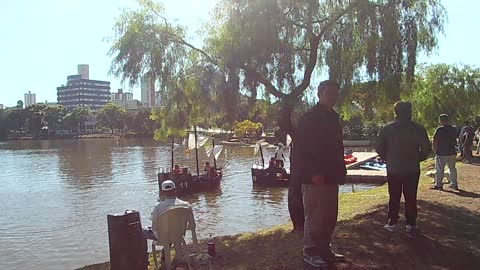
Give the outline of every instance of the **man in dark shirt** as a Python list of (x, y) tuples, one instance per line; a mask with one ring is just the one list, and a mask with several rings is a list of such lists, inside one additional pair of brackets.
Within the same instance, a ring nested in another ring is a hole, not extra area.
[(389, 196), (388, 219), (388, 223), (384, 227), (385, 229), (393, 232), (397, 228), (398, 216), (402, 191), (405, 199), (405, 215), (407, 220), (405, 230), (410, 233), (416, 230), (417, 208), (417, 193), (420, 171), (420, 161), (425, 160), (431, 151), (431, 145), (424, 127), (412, 121), (412, 106), (410, 102), (400, 101), (395, 104), (394, 108), (396, 116), (396, 120), (383, 127), (380, 133), (376, 150), (380, 157), (387, 162), (387, 175)]
[(435, 178), (435, 185), (432, 189), (443, 190), (443, 182), (445, 164), (449, 168), (450, 174), (450, 180), (451, 182), (450, 187), (453, 189), (458, 190), (457, 175), (457, 171), (455, 166), (456, 158), (456, 150), (455, 150), (457, 135), (457, 128), (449, 124), (449, 118), (447, 114), (442, 114), (437, 118), (441, 126), (436, 129), (435, 134), (433, 140), (433, 149), (436, 155), (435, 160), (435, 167), (436, 171)]
[(339, 120), (339, 115), (332, 109), (338, 100), (339, 92), (339, 84), (333, 81), (328, 80), (321, 83), (318, 88), (319, 103), (302, 117), (299, 122), (297, 134), (295, 141), (295, 173), (299, 174), (298, 179), (302, 180), (302, 190), (305, 215), (304, 232), (304, 261), (314, 267), (323, 267), (328, 262), (336, 262), (345, 260), (343, 255), (333, 253), (330, 247), (331, 238), (337, 222), (339, 185), (344, 184), (346, 176), (346, 170), (343, 158), (343, 145), (342, 130)]

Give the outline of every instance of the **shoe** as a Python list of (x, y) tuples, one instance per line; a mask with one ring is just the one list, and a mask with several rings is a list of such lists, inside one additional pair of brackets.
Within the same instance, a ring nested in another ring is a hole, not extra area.
[(418, 227), (415, 225), (408, 225), (408, 223), (405, 227), (405, 232), (407, 233), (411, 233), (419, 231)]
[(337, 254), (333, 252), (330, 253), (330, 254), (325, 257), (324, 257), (326, 262), (342, 262), (346, 261), (345, 256), (341, 254)]
[(458, 190), (457, 191), (459, 190), (458, 186), (454, 186), (450, 185), (449, 187), (454, 190)]
[(395, 232), (397, 230), (398, 226), (398, 224), (396, 223), (392, 224), (388, 223), (384, 225), (384, 229), (391, 232)]
[(443, 187), (434, 186), (429, 189), (436, 190), (443, 190)]
[(304, 259), (303, 257), (304, 262), (313, 267), (318, 267), (316, 268), (327, 266), (327, 262), (322, 258), (319, 256), (312, 256), (304, 255)]

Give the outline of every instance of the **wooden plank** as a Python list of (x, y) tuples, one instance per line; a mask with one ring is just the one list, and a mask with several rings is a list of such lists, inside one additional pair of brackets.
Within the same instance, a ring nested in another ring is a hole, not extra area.
[(368, 183), (383, 184), (387, 182), (387, 176), (386, 171), (365, 170), (359, 169), (361, 170), (347, 170), (347, 174), (346, 181), (348, 183)]
[(376, 158), (378, 155), (377, 153), (373, 152), (355, 152), (354, 151), (353, 156), (357, 158), (357, 161), (354, 163), (347, 165), (346, 166), (347, 170), (355, 169), (359, 167), (361, 165), (372, 159)]

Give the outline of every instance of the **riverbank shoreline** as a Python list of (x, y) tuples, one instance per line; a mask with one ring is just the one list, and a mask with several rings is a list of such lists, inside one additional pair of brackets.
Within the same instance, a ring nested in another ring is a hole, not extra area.
[[(382, 227), (385, 222), (388, 198), (388, 191), (386, 185), (370, 190), (340, 195), (339, 222), (333, 244), (335, 250), (347, 256), (348, 262), (334, 265), (336, 269), (476, 269), (480, 263), (480, 237), (477, 232), (480, 221), (480, 189), (478, 172), (480, 159), (476, 157), (476, 164), (467, 165), (459, 163), (459, 185), (462, 190), (458, 192), (445, 187), (444, 191), (430, 190), (432, 179), (424, 176), (425, 172), (433, 168), (434, 164), (432, 159), (422, 163), (422, 174), (419, 186), (419, 224), (422, 233), (413, 239), (402, 231), (392, 233), (385, 231)], [(220, 237), (216, 239), (218, 255), (215, 262), (215, 269), (303, 269), (301, 254), (302, 233), (291, 233), (291, 224), (284, 224), (255, 232)], [(108, 270), (109, 266), (108, 262), (79, 268), (78, 270)], [(402, 225), (405, 220), (401, 217)], [(152, 262), (149, 269), (153, 269)], [(199, 246), (204, 246), (203, 241)]]
[(40, 140), (67, 140), (90, 139), (104, 139), (137, 138), (153, 138), (153, 134), (125, 134), (113, 133), (115, 134), (107, 133), (103, 133), (101, 134), (91, 134), (69, 135), (47, 136), (42, 136), (36, 137), (28, 136), (10, 137), (4, 141), (19, 141)]

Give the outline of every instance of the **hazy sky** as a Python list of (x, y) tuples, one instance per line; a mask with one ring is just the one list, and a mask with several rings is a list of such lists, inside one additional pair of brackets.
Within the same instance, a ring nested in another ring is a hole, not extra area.
[[(136, 0), (16, 0), (14, 1), (2, 1), (0, 12), (0, 61), (0, 104), (7, 106), (14, 106), (17, 100), (23, 100), (23, 94), (29, 91), (36, 93), (36, 102), (56, 102), (56, 87), (66, 83), (66, 76), (77, 73), (77, 64), (90, 64), (90, 79), (111, 81), (111, 92), (123, 87), (120, 80), (108, 75), (111, 60), (107, 55), (110, 45), (102, 39), (113, 34), (112, 26), (122, 7), (137, 7)], [(442, 0), (448, 12), (449, 21), (445, 30), (446, 36), (440, 38), (439, 48), (437, 52), (430, 56), (421, 57), (420, 62), (435, 63), (461, 63), (477, 65), (480, 59), (476, 49), (480, 40), (474, 29), (479, 17), (480, 1), (474, 0)], [(207, 20), (209, 12), (213, 6), (214, 0), (164, 0), (167, 16), (188, 26), (192, 37), (199, 24), (199, 20)], [(134, 98), (140, 99), (140, 91), (138, 87), (134, 91)]]

